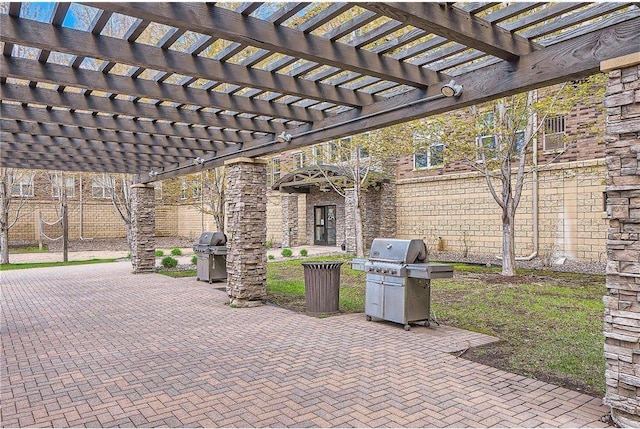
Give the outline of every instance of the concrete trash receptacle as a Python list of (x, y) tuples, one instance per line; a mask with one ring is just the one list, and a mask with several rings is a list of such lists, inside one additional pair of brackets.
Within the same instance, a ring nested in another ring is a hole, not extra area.
[(343, 262), (329, 261), (331, 262), (303, 262), (305, 285), (306, 309), (308, 314), (313, 315), (339, 312), (340, 268)]

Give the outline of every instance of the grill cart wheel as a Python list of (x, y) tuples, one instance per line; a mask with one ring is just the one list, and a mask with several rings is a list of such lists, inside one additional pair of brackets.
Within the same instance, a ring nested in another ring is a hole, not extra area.
[(366, 319), (367, 321), (371, 321), (372, 319), (372, 317), (368, 315), (366, 315)]
[(406, 331), (410, 331), (411, 330), (411, 326), (408, 324), (407, 323), (404, 327), (405, 332)]

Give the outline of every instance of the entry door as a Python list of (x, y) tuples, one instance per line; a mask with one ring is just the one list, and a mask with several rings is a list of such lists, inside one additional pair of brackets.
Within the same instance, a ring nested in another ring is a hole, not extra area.
[(319, 245), (336, 246), (336, 205), (329, 205), (327, 206), (314, 206), (314, 244)]

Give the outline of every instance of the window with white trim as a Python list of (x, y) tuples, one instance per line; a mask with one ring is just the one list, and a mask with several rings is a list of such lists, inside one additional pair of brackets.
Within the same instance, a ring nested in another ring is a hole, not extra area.
[(515, 153), (519, 153), (522, 148), (525, 144), (525, 132), (523, 131), (516, 131), (515, 134)]
[(414, 154), (414, 168), (416, 170), (429, 168), (442, 166), (444, 162), (444, 150), (445, 146), (441, 143), (435, 143), (423, 148), (419, 151)]
[(566, 136), (565, 119), (565, 115), (558, 115), (560, 116), (549, 117), (544, 120), (544, 150), (552, 151), (563, 150), (565, 147)]
[(279, 180), (281, 176), (281, 164), (279, 156), (274, 158), (273, 157), (271, 161), (270, 176), (270, 180), (271, 184), (273, 184)]
[(180, 198), (182, 200), (186, 200), (189, 196), (189, 184), (187, 180), (183, 178), (181, 181), (181, 185)]
[(421, 148), (414, 154), (413, 165), (414, 169), (416, 170), (442, 166), (444, 162), (444, 153), (445, 145), (437, 141), (437, 139), (431, 136), (427, 136), (417, 133), (413, 135), (414, 142), (414, 146)]
[(495, 128), (495, 116), (493, 111), (484, 114), (480, 120), (479, 126), (481, 134), (476, 139), (476, 146), (478, 149), (478, 154), (477, 158), (479, 162), (485, 159), (495, 159), (497, 156), (497, 151), (499, 148), (499, 144), (497, 136), (491, 133)]
[(55, 173), (50, 175), (50, 179), (52, 184), (52, 198), (60, 198), (61, 195), (60, 192), (64, 182), (65, 195), (68, 197), (73, 197), (75, 190), (75, 176), (65, 176), (63, 177), (57, 173)]
[(101, 199), (112, 198), (115, 188), (115, 178), (107, 176), (101, 177), (92, 177), (92, 197), (97, 199)]
[(12, 186), (11, 192), (11, 196), (20, 197), (34, 197), (34, 174), (19, 173), (14, 179)]
[(304, 152), (297, 152), (293, 154), (293, 165), (294, 169), (304, 168), (306, 161), (306, 156)]

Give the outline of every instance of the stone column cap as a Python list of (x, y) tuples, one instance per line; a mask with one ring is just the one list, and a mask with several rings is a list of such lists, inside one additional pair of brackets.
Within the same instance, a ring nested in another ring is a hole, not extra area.
[(601, 61), (600, 68), (602, 72), (608, 72), (616, 69), (620, 69), (634, 66), (640, 64), (640, 52), (636, 52), (631, 54), (607, 60)]
[(268, 162), (266, 159), (260, 158), (238, 157), (224, 162), (224, 165), (229, 165), (239, 163), (260, 164), (267, 164)]
[(153, 184), (141, 183), (135, 183), (131, 185), (131, 188), (154, 188), (154, 186)]

